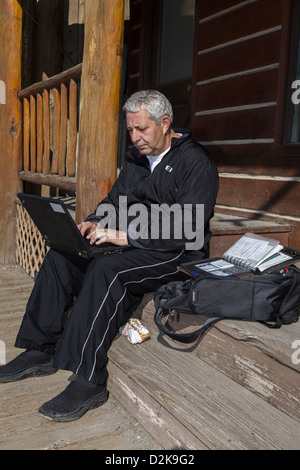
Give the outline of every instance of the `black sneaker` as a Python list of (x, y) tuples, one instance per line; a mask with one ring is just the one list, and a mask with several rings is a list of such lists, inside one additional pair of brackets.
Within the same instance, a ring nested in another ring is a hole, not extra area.
[(37, 351), (25, 351), (19, 355), (14, 359), (4, 366), (0, 366), (0, 383), (4, 383), (18, 381), (24, 379), (28, 377), (36, 377), (50, 375), (56, 372), (58, 370), (53, 367), (53, 359), (52, 355), (45, 353)]
[(64, 391), (40, 407), (39, 412), (49, 419), (55, 421), (64, 422), (76, 420), (80, 418), (89, 410), (94, 409), (104, 404), (108, 398), (108, 392), (105, 386), (96, 386), (92, 388), (83, 386), (82, 384), (76, 381), (71, 381)]

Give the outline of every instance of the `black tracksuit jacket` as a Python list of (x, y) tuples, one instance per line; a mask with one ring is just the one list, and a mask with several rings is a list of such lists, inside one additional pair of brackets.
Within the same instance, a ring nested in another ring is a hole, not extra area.
[[(87, 221), (96, 221), (102, 218), (97, 215), (104, 204), (112, 204), (116, 209), (118, 229), (118, 218), (119, 196), (127, 196), (127, 207), (131, 208), (135, 204), (142, 204), (148, 209), (150, 214), (151, 205), (159, 205), (166, 204), (170, 206), (178, 203), (183, 209), (185, 204), (193, 204), (193, 212), (197, 204), (204, 204), (204, 247), (200, 250), (204, 253), (211, 235), (209, 228), (209, 221), (212, 216), (218, 190), (218, 174), (216, 166), (208, 152), (197, 142), (193, 140), (188, 132), (182, 129), (175, 129), (175, 132), (183, 134), (180, 138), (172, 138), (171, 148), (161, 161), (154, 169), (152, 173), (146, 156), (141, 155), (134, 147), (129, 154), (123, 166), (117, 179), (107, 197), (101, 201), (95, 212), (87, 217)], [(182, 238), (175, 238), (171, 235), (169, 239), (163, 239), (159, 236), (151, 239), (149, 227), (148, 237), (136, 239), (130, 236), (130, 230), (126, 231), (130, 245), (140, 248), (163, 251), (176, 250), (180, 251), (184, 249), (188, 241), (182, 228)], [(186, 252), (188, 259), (199, 257), (199, 253)], [(128, 216), (128, 225), (134, 219)], [(149, 216), (148, 224), (152, 223)]]

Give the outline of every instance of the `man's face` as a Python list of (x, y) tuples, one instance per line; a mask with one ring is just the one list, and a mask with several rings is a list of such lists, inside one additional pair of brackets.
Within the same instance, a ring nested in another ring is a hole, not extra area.
[(167, 131), (170, 125), (168, 116), (163, 117), (158, 126), (151, 118), (148, 111), (144, 110), (141, 110), (135, 113), (127, 112), (126, 114), (127, 126), (133, 145), (138, 149), (141, 154), (146, 155), (156, 156), (160, 154), (168, 148), (169, 144), (167, 136)]

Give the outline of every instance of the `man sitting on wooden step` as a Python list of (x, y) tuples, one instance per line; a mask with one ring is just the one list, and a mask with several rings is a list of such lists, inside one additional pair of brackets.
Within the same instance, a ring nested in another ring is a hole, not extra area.
[[(192, 138), (185, 129), (172, 129), (173, 111), (169, 102), (160, 92), (149, 90), (135, 93), (125, 104), (127, 127), (134, 146), (109, 194), (98, 206), (94, 213), (78, 226), (83, 236), (87, 236), (92, 244), (100, 244), (108, 241), (121, 246), (131, 245), (132, 249), (118, 253), (97, 257), (91, 260), (61, 252), (50, 250), (45, 258), (27, 305), (26, 311), (14, 346), (26, 349), (11, 362), (0, 368), (0, 382), (10, 382), (32, 376), (49, 375), (60, 369), (73, 371), (70, 382), (64, 391), (43, 405), (39, 411), (48, 418), (58, 421), (71, 421), (79, 418), (88, 410), (99, 406), (107, 400), (107, 352), (120, 327), (127, 322), (137, 307), (145, 293), (154, 291), (163, 284), (182, 279), (185, 275), (176, 269), (179, 264), (204, 256), (210, 238), (209, 221), (212, 216), (218, 189), (218, 174), (213, 160), (204, 148)], [(72, 306), (71, 312), (65, 322), (65, 312)]]

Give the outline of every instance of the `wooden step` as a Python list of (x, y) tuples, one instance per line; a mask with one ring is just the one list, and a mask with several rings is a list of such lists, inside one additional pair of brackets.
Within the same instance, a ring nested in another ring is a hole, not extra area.
[(245, 232), (255, 233), (278, 240), (282, 244), (289, 247), (289, 237), (291, 230), (291, 226), (288, 224), (279, 224), (274, 222), (257, 219), (246, 218), (238, 216), (216, 212), (213, 218), (212, 218), (210, 226), (213, 236), (210, 242), (209, 257), (222, 256), (224, 252), (240, 238)]
[[(142, 321), (150, 329), (151, 339), (133, 346), (123, 335), (115, 340), (109, 354), (109, 386), (113, 394), (165, 449), (297, 449), (300, 445), (299, 382), (300, 365), (292, 362), (293, 342), (300, 339), (300, 323), (284, 326), (279, 330), (271, 330), (260, 324), (237, 321), (222, 321), (212, 328), (202, 340), (190, 345), (184, 345), (161, 335), (153, 321), (154, 305), (150, 294), (142, 311)], [(185, 319), (186, 324), (197, 326), (198, 317), (189, 320)]]

